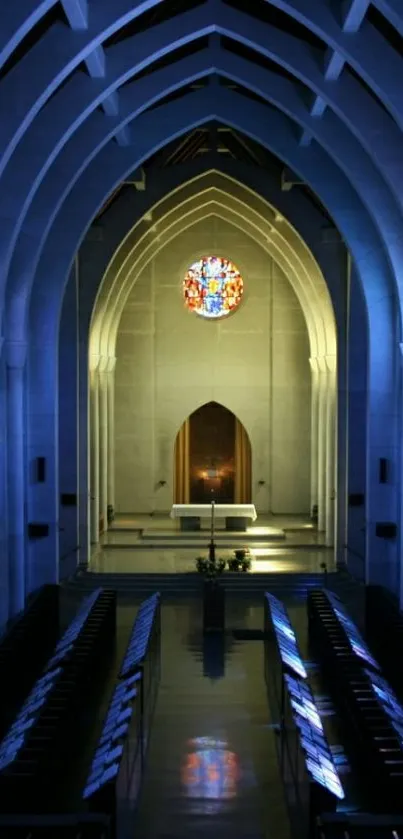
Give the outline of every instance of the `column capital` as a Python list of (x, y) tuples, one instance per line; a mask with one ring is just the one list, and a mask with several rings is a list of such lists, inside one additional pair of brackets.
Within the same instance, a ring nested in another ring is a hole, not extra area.
[(309, 358), (309, 362), (311, 369), (311, 371), (314, 373), (318, 373), (319, 371), (318, 361), (317, 357), (311, 357)]
[(10, 369), (21, 369), (25, 366), (27, 354), (27, 341), (21, 341), (5, 340), (4, 344), (6, 365)]

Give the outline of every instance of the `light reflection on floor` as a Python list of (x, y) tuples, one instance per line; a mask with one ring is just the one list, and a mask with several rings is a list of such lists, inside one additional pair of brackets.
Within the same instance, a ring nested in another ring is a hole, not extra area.
[(235, 798), (238, 792), (238, 785), (241, 774), (241, 768), (237, 754), (230, 750), (228, 742), (210, 737), (199, 737), (188, 740), (187, 744), (189, 751), (184, 755), (181, 776), (182, 783), (187, 797), (219, 801)]
[(243, 641), (233, 637), (231, 628), (254, 628), (262, 626), (263, 613), (260, 597), (238, 603), (227, 601), (227, 633), (206, 639), (201, 632), (201, 605), (198, 599), (163, 605), (162, 624), (162, 673), (143, 787), (133, 833), (143, 839), (204, 839), (209, 836), (219, 839), (289, 839), (289, 825), (277, 759), (276, 740), (272, 727), (264, 680), (263, 647), (260, 641)]
[[(126, 550), (109, 548), (108, 550), (98, 550), (93, 554), (90, 565), (90, 571), (101, 573), (154, 573), (158, 574), (173, 573), (186, 573), (195, 571), (195, 561), (198, 555), (208, 555), (204, 549), (159, 549), (155, 548), (149, 549)], [(251, 573), (320, 573), (324, 562), (329, 572), (335, 569), (334, 554), (332, 549), (302, 548), (304, 549), (270, 548), (251, 548), (252, 562)], [(227, 559), (233, 556), (233, 551), (229, 549), (220, 549), (217, 556)]]

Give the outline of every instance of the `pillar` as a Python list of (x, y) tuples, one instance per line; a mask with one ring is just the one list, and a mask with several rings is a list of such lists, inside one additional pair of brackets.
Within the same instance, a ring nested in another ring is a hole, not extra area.
[(319, 403), (319, 371), (316, 358), (310, 358), (311, 376), (311, 514), (315, 506), (318, 506), (318, 427), (319, 423), (318, 419)]
[(84, 323), (79, 319), (78, 377), (78, 498), (79, 510), (78, 514), (79, 536), (79, 565), (84, 568), (88, 565), (91, 554), (91, 493), (90, 489), (91, 475), (90, 408), (90, 379), (88, 357), (88, 337), (89, 325)]
[(326, 423), (326, 545), (330, 547), (335, 545), (335, 498), (336, 494), (335, 490), (336, 474), (336, 425), (335, 421), (336, 407), (336, 356), (332, 356), (326, 355), (327, 375)]
[[(58, 401), (58, 335), (53, 333), (44, 314), (44, 326), (42, 334), (32, 330), (27, 361), (27, 403), (26, 407), (27, 421), (27, 447), (26, 470), (28, 523), (42, 525), (45, 531), (28, 539), (27, 550), (26, 580), (27, 592), (31, 592), (48, 583), (56, 585), (59, 581), (59, 504), (60, 494), (59, 490)], [(38, 474), (38, 457), (44, 460), (44, 472), (42, 476)], [(32, 318), (40, 317), (40, 303), (38, 299), (38, 309)]]
[[(61, 312), (59, 334), (59, 365), (58, 410), (59, 456), (59, 574), (61, 580), (70, 577), (75, 573), (79, 559), (79, 499), (78, 495), (79, 443), (78, 398), (78, 310), (76, 275), (74, 267), (66, 285)], [(70, 502), (66, 503), (65, 495), (71, 496)]]
[(317, 357), (319, 389), (318, 390), (318, 495), (318, 531), (326, 531), (326, 509), (327, 505), (326, 488), (326, 434), (327, 390), (327, 369), (325, 357)]
[(9, 616), (13, 617), (24, 608), (26, 592), (25, 569), (25, 535), (26, 531), (25, 510), (26, 499), (24, 465), (24, 443), (25, 439), (24, 418), (24, 381), (27, 345), (22, 341), (7, 341), (5, 345), (7, 376), (7, 457), (8, 517)]
[[(400, 372), (399, 353), (397, 340), (393, 346), (389, 336), (393, 316), (396, 323), (396, 298), (392, 295), (373, 302), (375, 314), (369, 313), (376, 320), (377, 328), (372, 327), (369, 337), (367, 399), (366, 494), (366, 519), (365, 542), (366, 552), (366, 583), (380, 584), (399, 596), (400, 582), (400, 572), (399, 539), (393, 536), (379, 534), (378, 523), (398, 524), (399, 502), (398, 494), (400, 485), (399, 472), (401, 438), (399, 424), (399, 392)], [(380, 474), (380, 459), (386, 460), (386, 475), (384, 480)]]
[(108, 486), (108, 374), (107, 370), (108, 366), (108, 358), (101, 356), (98, 368), (99, 384), (98, 388), (99, 398), (99, 515), (103, 522), (103, 530), (107, 531), (107, 512), (108, 498), (107, 494)]
[(91, 357), (90, 360), (90, 460), (90, 476), (91, 542), (96, 545), (99, 541), (99, 520), (100, 510), (99, 487), (99, 414), (99, 376), (98, 371), (99, 357)]
[(107, 377), (107, 399), (108, 421), (108, 473), (107, 500), (108, 506), (111, 506), (114, 513), (115, 509), (115, 374), (116, 358), (111, 356), (108, 360)]
[(336, 561), (338, 569), (345, 569), (347, 562), (347, 554), (346, 550), (347, 540), (348, 504), (348, 423), (349, 401), (349, 363), (348, 359), (349, 337), (349, 316), (351, 272), (351, 255), (346, 251), (344, 264), (343, 281), (339, 283), (338, 318), (336, 405), (336, 495), (335, 528)]
[(346, 457), (347, 461), (346, 490), (346, 520), (345, 557), (348, 571), (356, 578), (364, 583), (366, 572), (366, 537), (368, 496), (366, 482), (367, 419), (368, 389), (368, 322), (365, 312), (365, 304), (363, 294), (354, 263), (352, 263), (349, 286), (347, 364), (346, 380), (348, 389), (346, 404)]
[(9, 558), (7, 534), (7, 436), (6, 407), (6, 378), (7, 374), (4, 354), (3, 349), (3, 338), (0, 338), (0, 634), (2, 633), (9, 617)]
[(398, 530), (399, 550), (400, 563), (399, 572), (399, 599), (400, 609), (403, 609), (403, 553), (402, 549), (403, 535), (403, 343), (399, 343), (399, 350), (398, 354), (399, 358), (399, 373), (399, 435), (401, 443), (400, 449), (399, 476), (399, 526)]

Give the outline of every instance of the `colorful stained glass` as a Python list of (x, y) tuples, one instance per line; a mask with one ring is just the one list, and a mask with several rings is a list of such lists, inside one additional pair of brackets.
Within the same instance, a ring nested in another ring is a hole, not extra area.
[(209, 319), (220, 318), (229, 314), (236, 309), (240, 302), (243, 294), (243, 280), (238, 270), (232, 262), (225, 258), (214, 256), (207, 256), (192, 264), (188, 270), (183, 283), (183, 293), (186, 307), (204, 317)]

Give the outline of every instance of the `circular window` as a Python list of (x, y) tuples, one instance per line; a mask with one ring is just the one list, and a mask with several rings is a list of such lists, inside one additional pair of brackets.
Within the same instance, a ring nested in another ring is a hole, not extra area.
[(236, 309), (242, 299), (243, 291), (243, 280), (236, 266), (226, 258), (214, 256), (207, 256), (197, 261), (190, 266), (186, 274), (183, 284), (183, 292), (185, 303), (188, 309), (208, 319), (221, 318), (229, 314)]

